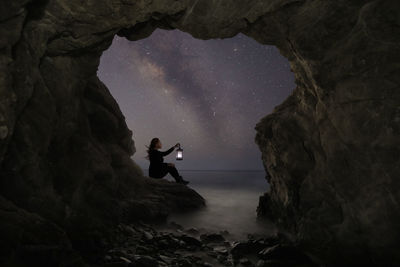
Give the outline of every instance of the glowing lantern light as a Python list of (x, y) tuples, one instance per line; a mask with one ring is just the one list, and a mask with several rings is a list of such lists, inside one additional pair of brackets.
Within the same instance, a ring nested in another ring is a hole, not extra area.
[(179, 148), (177, 150), (176, 160), (183, 160), (183, 150), (180, 146), (179, 144)]

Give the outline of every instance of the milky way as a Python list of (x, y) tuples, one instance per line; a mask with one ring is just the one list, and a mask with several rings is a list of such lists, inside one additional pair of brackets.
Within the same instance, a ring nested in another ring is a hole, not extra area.
[(203, 40), (195, 39), (188, 34), (176, 30), (172, 31), (156, 30), (149, 38), (133, 42), (115, 36), (112, 46), (102, 55), (98, 73), (99, 77), (107, 86), (117, 101), (126, 118), (128, 126), (133, 132), (136, 150), (133, 159), (144, 169), (148, 168), (148, 162), (145, 158), (147, 145), (153, 137), (160, 137), (164, 150), (179, 142), (184, 150), (184, 161), (175, 161), (174, 154), (165, 158), (165, 162), (174, 162), (179, 169), (206, 170), (262, 170), (261, 154), (254, 141), (255, 135), (254, 127), (261, 118), (268, 114), (289, 95), (294, 88), (294, 76), (290, 69), (287, 59), (281, 56), (276, 48), (262, 45), (242, 34), (228, 39)]

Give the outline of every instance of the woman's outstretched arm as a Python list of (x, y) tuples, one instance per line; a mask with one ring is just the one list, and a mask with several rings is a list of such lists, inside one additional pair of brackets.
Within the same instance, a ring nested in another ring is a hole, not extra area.
[(172, 147), (166, 151), (162, 152), (161, 153), (162, 156), (165, 156), (171, 153), (171, 151), (172, 153), (175, 147), (174, 145), (173, 147)]

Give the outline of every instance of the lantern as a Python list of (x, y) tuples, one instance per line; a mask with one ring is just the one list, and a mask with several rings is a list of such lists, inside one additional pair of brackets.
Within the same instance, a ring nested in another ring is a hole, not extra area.
[(179, 144), (179, 148), (177, 150), (176, 160), (183, 160), (183, 148), (182, 150)]

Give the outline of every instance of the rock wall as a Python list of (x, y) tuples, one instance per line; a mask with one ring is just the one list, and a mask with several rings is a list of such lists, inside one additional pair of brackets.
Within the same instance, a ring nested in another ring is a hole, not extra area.
[[(338, 263), (344, 259), (348, 264), (378, 265), (400, 263), (400, 256), (395, 252), (400, 236), (398, 226), (400, 222), (399, 190), (400, 160), (400, 52), (400, 4), (395, 1), (312, 1), (303, 3), (296, 2), (295, 13), (272, 18), (281, 21), (286, 19), (286, 43), (280, 47), (282, 53), (289, 58), (296, 77), (297, 88), (288, 99), (258, 123), (256, 141), (261, 150), (264, 164), (269, 173), (270, 191), (260, 200), (259, 213), (270, 215), (301, 244), (317, 261)], [(270, 21), (270, 17), (251, 31), (255, 34)], [(269, 38), (261, 36), (261, 40)]]
[[(72, 240), (72, 247), (81, 250), (94, 248), (81, 233), (91, 233), (90, 229), (103, 228), (118, 221), (164, 216), (172, 210), (202, 206), (203, 200), (195, 192), (173, 184), (146, 179), (130, 157), (135, 151), (130, 132), (118, 107), (106, 88), (95, 75), (102, 51), (108, 48), (115, 34), (134, 40), (147, 37), (157, 28), (183, 30), (200, 39), (227, 38), (242, 32), (262, 43), (277, 46), (290, 63), (296, 78), (297, 87), (291, 96), (258, 124), (256, 141), (262, 152), (265, 168), (270, 174), (271, 190), (263, 197), (259, 207), (260, 214), (268, 214), (286, 231), (317, 261), (327, 263), (341, 262), (378, 264), (400, 260), (395, 252), (399, 233), (399, 171), (400, 139), (399, 76), (400, 5), (396, 0), (359, 1), (329, 0), (253, 0), (245, 1), (223, 0), (204, 1), (144, 0), (89, 1), (69, 0), (3, 0), (0, 5), (0, 195), (1, 212), (11, 205), (24, 217), (38, 216), (69, 235), (62, 248), (68, 249), (68, 239)], [(13, 251), (17, 251), (26, 245), (22, 238)], [(8, 261), (6, 254), (1, 263)]]
[[(76, 267), (78, 262), (65, 260), (75, 249), (90, 260), (104, 246), (102, 241), (117, 223), (141, 220), (161, 220), (174, 211), (186, 211), (204, 206), (204, 199), (188, 187), (174, 183), (147, 178), (131, 159), (135, 149), (132, 135), (117, 104), (103, 83), (97, 78), (96, 73), (101, 54), (111, 43), (116, 32), (127, 24), (134, 24), (145, 16), (144, 7), (153, 10), (151, 6), (129, 3), (88, 2), (82, 6), (81, 1), (2, 1), (0, 9), (0, 29), (1, 35), (0, 52), (0, 206), (2, 234), (0, 266), (17, 266), (17, 264), (31, 266), (48, 266), (50, 260), (59, 260)], [(160, 12), (170, 12), (159, 4)], [(36, 220), (38, 226), (28, 225)], [(117, 12), (113, 19), (112, 12)], [(19, 262), (22, 257), (25, 261)]]

